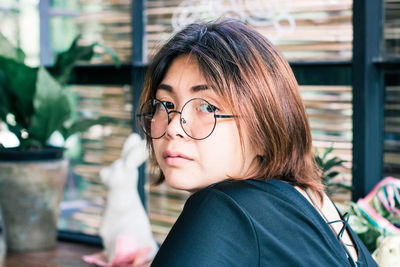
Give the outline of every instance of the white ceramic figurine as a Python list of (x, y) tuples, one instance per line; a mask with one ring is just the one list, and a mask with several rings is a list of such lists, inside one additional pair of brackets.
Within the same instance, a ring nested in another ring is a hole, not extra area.
[(374, 253), (372, 254), (377, 263), (380, 267), (398, 267), (400, 262), (400, 235), (390, 235), (392, 236), (381, 237), (377, 240), (378, 246)]
[(115, 261), (115, 257), (129, 257), (129, 253), (134, 256), (134, 250), (142, 249), (146, 249), (148, 259), (153, 258), (157, 251), (157, 245), (152, 235), (149, 220), (141, 201), (137, 190), (138, 180), (138, 168), (147, 158), (147, 154), (145, 140), (142, 140), (138, 134), (131, 134), (125, 142), (121, 153), (121, 157), (110, 166), (101, 170), (100, 175), (103, 182), (107, 187), (107, 199), (100, 232), (105, 250), (106, 255), (109, 263)]

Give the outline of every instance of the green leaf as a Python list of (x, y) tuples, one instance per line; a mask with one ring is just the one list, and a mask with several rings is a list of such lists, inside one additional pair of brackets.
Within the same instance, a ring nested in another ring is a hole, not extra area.
[(68, 81), (71, 75), (73, 69), (77, 62), (82, 60), (87, 61), (93, 57), (94, 53), (94, 48), (95, 44), (88, 46), (82, 46), (78, 45), (78, 41), (81, 36), (77, 36), (74, 40), (70, 47), (67, 51), (60, 53), (56, 56), (56, 61), (54, 67), (52, 71), (53, 76), (58, 80), (61, 85), (65, 85)]
[(351, 206), (350, 210), (351, 210), (350, 214), (363, 217), (363, 214), (362, 213), (358, 207), (358, 205), (354, 202), (351, 201), (350, 204), (350, 208)]
[(108, 47), (103, 45), (97, 44), (102, 47), (103, 47), (103, 48), (107, 54), (109, 54), (113, 62), (116, 67), (120, 67), (120, 61), (118, 55), (115, 51), (115, 50), (110, 47)]
[(120, 62), (117, 53), (110, 47), (105, 46), (100, 44), (96, 42), (88, 46), (82, 46), (77, 44), (81, 36), (77, 36), (72, 43), (70, 47), (67, 51), (60, 53), (56, 56), (55, 64), (52, 70), (53, 75), (63, 86), (67, 83), (70, 77), (74, 67), (78, 61), (89, 61), (95, 55), (94, 48), (96, 46), (104, 48), (105, 53), (109, 54), (114, 63), (116, 67), (120, 67)]
[(338, 166), (342, 166), (342, 164), (344, 161), (339, 159), (338, 157), (334, 157), (330, 159), (324, 163), (323, 170), (325, 172), (329, 170), (334, 167)]
[(3, 57), (15, 60), (15, 61), (20, 63), (24, 63), (25, 57), (25, 55), (23, 51), (19, 48), (15, 48), (0, 31), (0, 56), (4, 56)]
[(377, 239), (382, 233), (367, 220), (363, 216), (359, 216), (351, 215), (349, 219), (349, 223), (354, 232), (355, 232), (367, 248), (371, 253), (376, 249), (376, 241)]
[(317, 155), (315, 155), (315, 160), (318, 165), (322, 170), (323, 168), (323, 163), (321, 158)]
[(19, 148), (23, 150), (34, 149), (42, 149), (44, 146), (42, 142), (36, 139), (33, 138), (23, 139), (24, 138), (20, 139), (21, 143), (19, 147)]
[(335, 176), (339, 175), (339, 172), (337, 171), (333, 171), (328, 173), (327, 172), (326, 177), (331, 178), (335, 177)]
[(9, 112), (9, 103), (7, 94), (5, 86), (5, 79), (4, 75), (0, 70), (0, 120), (5, 121), (6, 121), (6, 116)]
[(33, 110), (33, 106), (32, 102), (35, 91), (35, 86), (37, 78), (37, 69), (29, 67), (12, 59), (7, 58), (0, 56), (0, 71), (2, 78), (3, 97), (5, 97), (4, 101), (8, 102), (8, 112), (14, 114), (17, 122), (21, 127), (26, 128), (30, 126)]
[(322, 157), (323, 162), (326, 158), (328, 154), (329, 154), (333, 151), (333, 147), (332, 146), (328, 148), (327, 148), (324, 153)]
[(28, 130), (30, 137), (40, 141), (42, 145), (45, 145), (47, 140), (53, 132), (61, 128), (64, 122), (70, 117), (71, 111), (70, 103), (67, 96), (62, 87), (43, 67), (39, 69), (37, 84), (36, 83), (37, 90), (33, 102), (34, 108), (34, 112), (31, 126)]
[(369, 229), (368, 225), (368, 221), (365, 218), (357, 216), (352, 215), (351, 217), (350, 215), (349, 221), (353, 230), (357, 233), (359, 234), (362, 233), (366, 233)]

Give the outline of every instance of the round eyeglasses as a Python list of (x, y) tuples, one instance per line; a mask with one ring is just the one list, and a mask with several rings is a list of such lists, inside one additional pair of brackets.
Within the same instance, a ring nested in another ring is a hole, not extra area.
[(144, 103), (140, 109), (140, 113), (136, 115), (141, 127), (145, 134), (154, 139), (158, 139), (164, 136), (168, 126), (171, 121), (170, 113), (176, 113), (180, 115), (180, 124), (185, 133), (190, 137), (196, 140), (201, 140), (206, 138), (211, 135), (215, 128), (217, 118), (230, 118), (237, 117), (234, 115), (222, 115), (216, 114), (217, 108), (202, 98), (193, 98), (186, 102), (183, 106), (181, 111), (174, 110), (174, 103), (166, 101), (161, 101), (157, 99), (151, 99)]

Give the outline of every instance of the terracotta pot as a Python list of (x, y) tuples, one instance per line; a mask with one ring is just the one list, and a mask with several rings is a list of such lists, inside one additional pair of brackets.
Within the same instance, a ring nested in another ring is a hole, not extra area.
[(59, 212), (59, 205), (62, 198), (64, 185), (66, 181), (68, 170), (68, 160), (63, 158), (58, 155), (59, 159), (52, 159), (38, 160), (37, 155), (34, 161), (21, 157), (16, 161), (5, 161), (1, 154), (5, 154), (4, 150), (0, 152), (0, 204), (2, 212), (3, 226), (5, 233), (7, 249), (13, 251), (20, 251), (43, 250), (55, 247), (57, 234), (57, 223)]

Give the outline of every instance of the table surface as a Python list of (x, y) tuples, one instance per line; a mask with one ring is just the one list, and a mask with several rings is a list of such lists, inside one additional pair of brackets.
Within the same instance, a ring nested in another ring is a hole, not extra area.
[(35, 252), (23, 252), (25, 253), (9, 252), (7, 253), (2, 261), (0, 260), (0, 267), (19, 267), (30, 266), (37, 267), (35, 266), (46, 267), (83, 266), (83, 267), (96, 266), (94, 265), (88, 264), (83, 261), (81, 256), (93, 254), (101, 251), (102, 249), (99, 247), (76, 243), (72, 243), (59, 241), (55, 249), (43, 251)]

